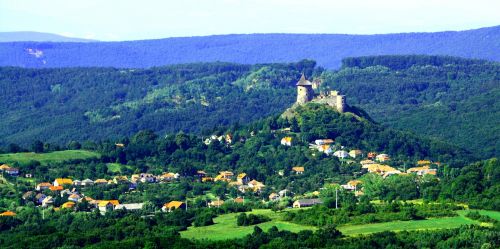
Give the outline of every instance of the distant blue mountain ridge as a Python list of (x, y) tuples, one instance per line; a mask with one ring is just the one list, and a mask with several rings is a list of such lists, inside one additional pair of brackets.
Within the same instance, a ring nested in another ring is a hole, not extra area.
[(184, 63), (221, 61), (248, 64), (298, 61), (302, 59), (313, 59), (321, 66), (328, 68), (339, 68), (343, 58), (350, 57), (373, 55), (419, 54), (432, 55), (447, 55), (496, 61), (500, 61), (500, 26), (461, 31), (452, 31), (428, 33), (411, 33), (367, 35), (321, 34), (244, 34), (170, 38), (163, 39), (113, 42), (56, 42), (34, 41), (0, 42), (0, 66), (13, 66), (33, 68), (76, 67), (98, 67), (143, 68)]

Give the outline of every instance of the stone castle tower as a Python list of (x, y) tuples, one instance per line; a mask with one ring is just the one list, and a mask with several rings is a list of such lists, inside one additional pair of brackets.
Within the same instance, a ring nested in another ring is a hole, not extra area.
[(299, 104), (303, 104), (311, 101), (314, 97), (314, 92), (312, 83), (306, 79), (304, 74), (303, 73), (298, 83), (296, 84), (297, 88), (297, 99), (296, 103)]
[(339, 112), (342, 113), (346, 111), (346, 96), (341, 94), (337, 91), (331, 91), (327, 93), (322, 93), (318, 95), (320, 96), (315, 97), (313, 86), (314, 84), (309, 81), (307, 81), (303, 73), (298, 83), (296, 84), (297, 88), (297, 99), (296, 103), (300, 105), (309, 102), (319, 103), (322, 104), (326, 104), (334, 108)]

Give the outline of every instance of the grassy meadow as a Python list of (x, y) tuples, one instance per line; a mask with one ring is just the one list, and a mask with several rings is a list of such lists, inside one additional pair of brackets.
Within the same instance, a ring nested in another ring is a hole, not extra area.
[(64, 151), (58, 151), (47, 153), (36, 153), (30, 152), (18, 153), (0, 154), (0, 163), (14, 164), (16, 162), (21, 165), (27, 164), (31, 161), (38, 161), (42, 164), (45, 164), (57, 162), (61, 162), (69, 160), (78, 159), (99, 158), (101, 154), (94, 152), (82, 150), (66, 150)]

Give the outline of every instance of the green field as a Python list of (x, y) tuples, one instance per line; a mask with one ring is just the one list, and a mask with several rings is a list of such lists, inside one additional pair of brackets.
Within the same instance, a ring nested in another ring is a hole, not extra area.
[[(214, 219), (214, 225), (202, 227), (197, 227), (191, 226), (185, 231), (181, 232), (182, 237), (192, 239), (200, 239), (221, 240), (237, 238), (240, 238), (252, 233), (254, 229), (254, 226), (236, 226), (236, 219), (237, 213), (232, 213), (230, 214), (220, 215)], [(280, 230), (286, 230), (294, 232), (298, 232), (302, 230), (316, 230), (316, 228), (311, 226), (306, 226), (283, 221), (281, 219), (281, 213), (275, 213), (268, 209), (258, 209), (246, 213), (260, 214), (265, 215), (272, 219), (271, 221), (256, 225), (266, 231), (273, 226), (275, 226)]]
[(29, 163), (31, 161), (38, 161), (42, 164), (57, 162), (62, 162), (67, 160), (78, 159), (98, 158), (101, 155), (98, 153), (89, 151), (81, 150), (68, 150), (64, 151), (58, 151), (47, 153), (34, 153), (32, 152), (22, 153), (0, 154), (0, 163), (14, 164), (16, 162), (21, 165)]
[[(387, 231), (420, 230), (444, 229), (455, 228), (469, 224), (480, 224), (479, 222), (466, 218), (465, 215), (470, 210), (463, 210), (456, 212), (460, 215), (454, 217), (435, 218), (425, 220), (403, 221), (398, 221), (357, 225), (345, 225), (337, 227), (344, 235), (353, 236), (357, 235)], [(203, 227), (190, 227), (185, 231), (181, 232), (182, 237), (192, 239), (198, 239), (221, 240), (227, 239), (240, 238), (253, 232), (254, 226), (240, 227), (236, 225), (236, 217), (238, 214), (232, 213), (218, 216), (214, 219), (215, 225)], [(281, 230), (286, 230), (296, 232), (303, 230), (316, 230), (316, 227), (308, 226), (282, 221), (280, 213), (275, 213), (267, 209), (259, 209), (247, 213), (262, 214), (271, 218), (271, 221), (257, 225), (266, 231), (271, 227), (274, 226)], [(500, 212), (482, 210), (478, 210), (480, 214), (489, 216), (500, 221)], [(294, 212), (292, 210), (287, 212)]]

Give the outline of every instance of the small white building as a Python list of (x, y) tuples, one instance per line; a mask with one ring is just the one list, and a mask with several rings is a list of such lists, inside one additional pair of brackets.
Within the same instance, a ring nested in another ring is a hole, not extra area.
[(336, 151), (334, 152), (334, 156), (335, 156), (342, 159), (349, 157), (349, 153), (348, 152), (343, 150), (338, 150), (340, 151)]

